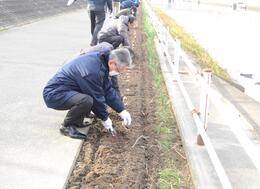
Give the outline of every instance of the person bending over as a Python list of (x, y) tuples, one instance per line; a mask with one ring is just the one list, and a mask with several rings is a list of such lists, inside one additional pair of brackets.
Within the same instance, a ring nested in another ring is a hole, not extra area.
[(140, 3), (139, 0), (120, 0), (120, 10), (122, 10), (130, 8), (132, 9), (134, 17), (135, 16), (137, 16), (137, 6), (138, 8)]
[(129, 29), (134, 27), (134, 21), (137, 19), (132, 15), (127, 15), (129, 16), (121, 15), (118, 19), (114, 19), (109, 22), (103, 26), (98, 35), (98, 39), (99, 43), (103, 42), (107, 42), (113, 45), (114, 49), (116, 49), (121, 44), (124, 46), (130, 46), (129, 38), (128, 35), (128, 31)]
[(122, 73), (126, 71), (128, 67), (132, 65), (132, 61), (130, 53), (127, 48), (120, 48), (111, 51), (107, 49), (100, 51), (88, 52), (76, 57), (61, 67), (61, 68), (47, 83), (43, 90), (43, 98), (47, 106), (48, 107), (57, 110), (69, 110), (67, 113), (60, 129), (61, 134), (74, 138), (85, 139), (86, 135), (78, 131), (77, 128), (84, 127), (83, 122), (84, 117), (92, 111), (97, 117), (101, 119), (102, 125), (108, 130), (113, 133), (115, 131), (112, 125), (112, 122), (107, 111), (107, 105), (116, 111), (123, 120), (123, 121), (126, 126), (131, 126), (131, 117), (129, 113), (125, 108), (123, 103), (120, 97), (112, 86), (109, 76), (114, 75), (116, 73)]

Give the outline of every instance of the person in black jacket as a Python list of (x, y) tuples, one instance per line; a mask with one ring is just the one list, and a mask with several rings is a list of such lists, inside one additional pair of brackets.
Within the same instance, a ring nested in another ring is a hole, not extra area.
[(131, 126), (131, 116), (125, 109), (124, 105), (120, 97), (112, 86), (109, 77), (123, 73), (132, 63), (131, 54), (127, 48), (121, 48), (112, 50), (104, 48), (99, 51), (86, 52), (74, 58), (67, 63), (49, 80), (43, 91), (43, 97), (47, 107), (57, 110), (69, 110), (59, 131), (66, 136), (69, 136), (73, 138), (85, 139), (87, 137), (76, 129), (78, 127), (83, 127), (83, 118), (92, 111), (98, 118), (100, 118), (103, 125), (106, 129), (113, 133), (115, 131), (112, 125), (112, 122), (107, 111), (107, 105), (116, 111), (123, 120), (126, 126)]
[(106, 6), (109, 10), (111, 14), (112, 12), (112, 0), (87, 0), (89, 15), (91, 23), (91, 29), (92, 39), (90, 45), (91, 46), (93, 46), (97, 44), (97, 35), (100, 30), (102, 27), (106, 17)]

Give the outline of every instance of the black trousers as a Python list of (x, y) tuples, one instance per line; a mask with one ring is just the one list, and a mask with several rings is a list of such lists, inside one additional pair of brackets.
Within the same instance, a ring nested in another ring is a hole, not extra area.
[(114, 49), (116, 49), (121, 44), (124, 42), (124, 38), (123, 37), (119, 35), (109, 36), (104, 35), (99, 38), (99, 43), (103, 42), (107, 42), (113, 45)]
[(105, 11), (91, 11), (93, 10), (89, 11), (89, 15), (91, 23), (91, 31), (92, 37), (91, 44), (92, 46), (97, 44), (98, 40), (97, 39), (97, 35), (98, 33), (101, 29), (104, 23), (106, 17), (105, 13), (106, 15)]
[(84, 117), (88, 115), (89, 115), (90, 112), (93, 105), (93, 99), (91, 96), (84, 94), (78, 93), (67, 100), (63, 105), (58, 108), (54, 108), (57, 110), (69, 110), (66, 116), (65, 117), (63, 124), (63, 126), (67, 126), (80, 127), (82, 126)]

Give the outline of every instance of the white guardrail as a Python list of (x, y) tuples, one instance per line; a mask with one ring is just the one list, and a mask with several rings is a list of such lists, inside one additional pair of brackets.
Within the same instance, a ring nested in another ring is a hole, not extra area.
[[(207, 125), (208, 114), (209, 102), (210, 89), (211, 77), (211, 70), (204, 70), (200, 74), (180, 46), (180, 41), (177, 39), (173, 39), (169, 32), (162, 23), (157, 17), (148, 4), (145, 0), (143, 0), (144, 4), (147, 10), (152, 23), (155, 30), (165, 56), (171, 68), (174, 72), (174, 76), (183, 95), (186, 103), (192, 114), (198, 131), (197, 143), (200, 145), (205, 145), (210, 158), (218, 176), (222, 185), (226, 189), (232, 189), (232, 186), (220, 161), (209, 138), (206, 133)], [(179, 76), (179, 67), (180, 57), (187, 66), (192, 74), (194, 75), (201, 86), (200, 105), (199, 113), (195, 108)], [(169, 41), (174, 45), (174, 57), (172, 58), (169, 53), (168, 48)]]

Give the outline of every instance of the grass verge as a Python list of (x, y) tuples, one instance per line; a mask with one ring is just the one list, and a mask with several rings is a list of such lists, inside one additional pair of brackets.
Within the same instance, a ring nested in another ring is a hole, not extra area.
[(206, 50), (199, 45), (197, 41), (180, 26), (169, 16), (162, 11), (162, 10), (158, 8), (154, 8), (155, 11), (157, 15), (163, 22), (166, 27), (170, 29), (170, 33), (174, 38), (178, 38), (180, 40), (182, 49), (183, 49), (187, 52), (194, 58), (195, 62), (201, 66), (201, 68), (210, 68), (214, 74), (223, 79), (227, 81), (230, 81), (230, 77), (226, 71), (220, 67), (216, 61), (212, 58)]
[(154, 41), (155, 35), (155, 31), (153, 27), (150, 22), (147, 11), (143, 5), (142, 7), (144, 23), (144, 32), (146, 35), (146, 43), (144, 44), (146, 49), (146, 60), (148, 64), (150, 70), (153, 76), (153, 85), (155, 90), (156, 96), (155, 95), (156, 103), (156, 127), (155, 129), (159, 136), (159, 142), (162, 151), (161, 164), (158, 176), (159, 178), (159, 184), (161, 189), (179, 188), (184, 185), (186, 185), (181, 173), (179, 162), (176, 162), (176, 153), (174, 153), (173, 148), (174, 145), (179, 142), (180, 138), (177, 130), (175, 118), (171, 108), (171, 104), (169, 99), (164, 81), (160, 67), (158, 57), (155, 46)]

